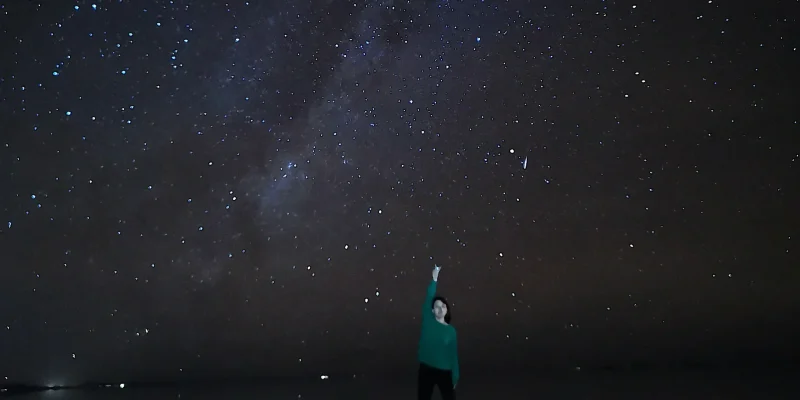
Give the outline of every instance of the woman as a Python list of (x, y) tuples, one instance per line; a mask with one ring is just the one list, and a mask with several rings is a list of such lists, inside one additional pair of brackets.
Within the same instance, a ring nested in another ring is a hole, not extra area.
[(447, 302), (443, 297), (435, 296), (440, 266), (435, 266), (432, 274), (433, 278), (427, 289), (426, 299), (423, 305), (421, 334), (419, 343), (418, 356), (420, 364), (418, 378), (418, 400), (431, 400), (434, 386), (438, 386), (443, 400), (455, 400), (455, 390), (459, 377), (456, 329), (450, 325), (451, 316)]

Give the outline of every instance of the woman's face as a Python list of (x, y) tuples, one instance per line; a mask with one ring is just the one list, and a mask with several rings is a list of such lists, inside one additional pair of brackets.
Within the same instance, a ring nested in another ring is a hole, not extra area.
[(440, 320), (444, 319), (444, 318), (447, 313), (447, 305), (443, 302), (440, 300), (436, 300), (433, 305), (433, 312), (435, 317)]

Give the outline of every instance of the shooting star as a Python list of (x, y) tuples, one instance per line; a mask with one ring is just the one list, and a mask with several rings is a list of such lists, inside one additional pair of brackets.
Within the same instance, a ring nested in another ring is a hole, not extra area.
[(522, 164), (524, 171), (527, 167), (528, 157), (526, 156)]

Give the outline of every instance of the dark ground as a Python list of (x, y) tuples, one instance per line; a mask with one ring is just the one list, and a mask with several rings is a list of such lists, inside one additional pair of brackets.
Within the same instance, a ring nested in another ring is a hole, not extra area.
[[(465, 379), (459, 387), (458, 398), (462, 400), (475, 399), (714, 399), (800, 399), (800, 384), (796, 371), (782, 371), (710, 372), (701, 370), (688, 372), (583, 372), (535, 374), (474, 379)], [(35, 400), (55, 399), (84, 400), (106, 399), (113, 400), (142, 399), (152, 400), (173, 399), (235, 399), (239, 400), (254, 399), (350, 399), (413, 400), (415, 396), (414, 376), (390, 378), (338, 378), (333, 376), (326, 380), (302, 381), (285, 381), (267, 384), (253, 384), (223, 386), (203, 385), (179, 387), (118, 387), (96, 390), (62, 390), (16, 395), (14, 399)], [(439, 399), (438, 392), (433, 398)]]

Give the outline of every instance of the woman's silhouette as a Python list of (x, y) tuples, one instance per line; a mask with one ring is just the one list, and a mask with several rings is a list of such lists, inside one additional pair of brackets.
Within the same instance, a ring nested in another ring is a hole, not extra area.
[(430, 400), (435, 386), (438, 386), (443, 400), (455, 400), (455, 390), (459, 377), (459, 369), (457, 349), (457, 337), (455, 328), (450, 325), (451, 315), (447, 301), (442, 297), (436, 295), (437, 284), (440, 267), (435, 265), (432, 275), (432, 280), (428, 287), (422, 313), (422, 324), (418, 352), (418, 359), (420, 363), (418, 378), (418, 400)]

